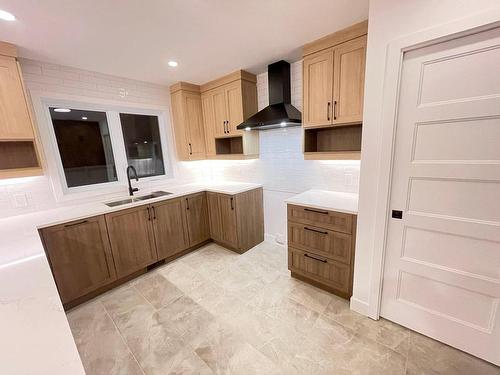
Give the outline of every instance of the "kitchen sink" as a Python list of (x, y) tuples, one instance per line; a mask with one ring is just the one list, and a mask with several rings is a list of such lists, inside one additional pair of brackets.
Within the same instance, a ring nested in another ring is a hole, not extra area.
[(132, 197), (119, 200), (105, 203), (108, 207), (114, 207), (118, 206), (132, 203), (142, 201), (172, 194), (171, 192), (161, 191), (155, 191), (150, 194), (142, 196)]

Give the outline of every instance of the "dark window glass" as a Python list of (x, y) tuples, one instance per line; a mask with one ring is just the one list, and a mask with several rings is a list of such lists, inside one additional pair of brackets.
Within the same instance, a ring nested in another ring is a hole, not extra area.
[(162, 151), (159, 129), (159, 124), (157, 116), (130, 114), (121, 113), (120, 117), (126, 152), (128, 163), (136, 168), (139, 177), (145, 177), (165, 174)]
[(76, 110), (72, 109), (68, 112), (60, 112), (61, 108), (50, 107), (50, 112), (60, 155), (68, 187), (73, 187), (117, 181), (115, 165), (108, 126), (105, 112)]

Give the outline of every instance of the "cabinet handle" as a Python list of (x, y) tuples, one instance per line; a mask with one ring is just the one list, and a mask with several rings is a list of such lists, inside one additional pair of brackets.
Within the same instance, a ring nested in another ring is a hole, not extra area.
[(156, 207), (152, 206), (151, 207), (153, 214), (153, 220), (156, 220), (156, 213), (155, 208)]
[(304, 211), (314, 212), (315, 213), (324, 214), (328, 215), (328, 211), (317, 210), (308, 208), (304, 208)]
[(147, 209), (148, 217), (148, 221), (151, 221), (150, 208), (151, 207), (146, 207)]
[(328, 232), (324, 231), (322, 231), (314, 229), (304, 226), (304, 230), (308, 230), (309, 231), (318, 233), (326, 235), (328, 235)]
[(231, 206), (231, 210), (235, 210), (234, 209), (233, 199), (235, 198), (231, 197), (230, 200)]
[(83, 224), (88, 222), (88, 220), (85, 220), (78, 222), (64, 225), (64, 227), (70, 227)]
[(337, 102), (335, 99), (333, 107), (333, 119), (336, 120), (337, 118), (337, 113), (336, 115), (337, 111), (336, 109), (337, 107)]
[(189, 202), (188, 198), (184, 198), (186, 199), (186, 203), (187, 207), (186, 205), (187, 210), (191, 209), (189, 207)]
[(330, 121), (330, 112), (331, 102), (328, 102), (327, 107), (327, 121)]
[(192, 146), (190, 142), (189, 144), (189, 152), (191, 156), (192, 154)]
[(322, 259), (312, 256), (311, 256), (308, 254), (304, 254), (305, 257), (318, 261), (322, 262), (323, 263), (327, 263), (327, 260), (326, 259)]
[(226, 127), (228, 135), (230, 133), (229, 126), (229, 120), (226, 121)]

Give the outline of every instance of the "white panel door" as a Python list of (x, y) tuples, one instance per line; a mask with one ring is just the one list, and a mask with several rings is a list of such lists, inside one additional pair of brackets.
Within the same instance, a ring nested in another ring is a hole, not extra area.
[(383, 287), (381, 316), (489, 361), (500, 366), (500, 314), (499, 310), (500, 286), (500, 28), (406, 52), (403, 60), (392, 175), (391, 210), (402, 210), (402, 219), (389, 217)]

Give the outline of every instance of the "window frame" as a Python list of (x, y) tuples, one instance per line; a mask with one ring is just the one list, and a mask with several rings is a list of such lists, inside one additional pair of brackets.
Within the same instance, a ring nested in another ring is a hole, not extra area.
[[(168, 133), (168, 115), (165, 109), (141, 107), (136, 105), (127, 106), (125, 102), (120, 104), (81, 100), (72, 100), (47, 97), (39, 97), (41, 105), (38, 109), (45, 120), (46, 126), (41, 131), (42, 139), (51, 162), (49, 167), (51, 171), (52, 185), (57, 200), (61, 201), (77, 199), (113, 193), (123, 193), (128, 183), (126, 172), (128, 162), (120, 119), (120, 113), (124, 113), (153, 116), (158, 117), (158, 122), (164, 169), (165, 174), (139, 178), (141, 184), (160, 180), (173, 179), (174, 173), (170, 153), (173, 146)], [(103, 183), (85, 185), (74, 187), (68, 187), (54, 129), (50, 112), (50, 107), (63, 107), (78, 110), (104, 112), (107, 120), (116, 172), (117, 180)]]

